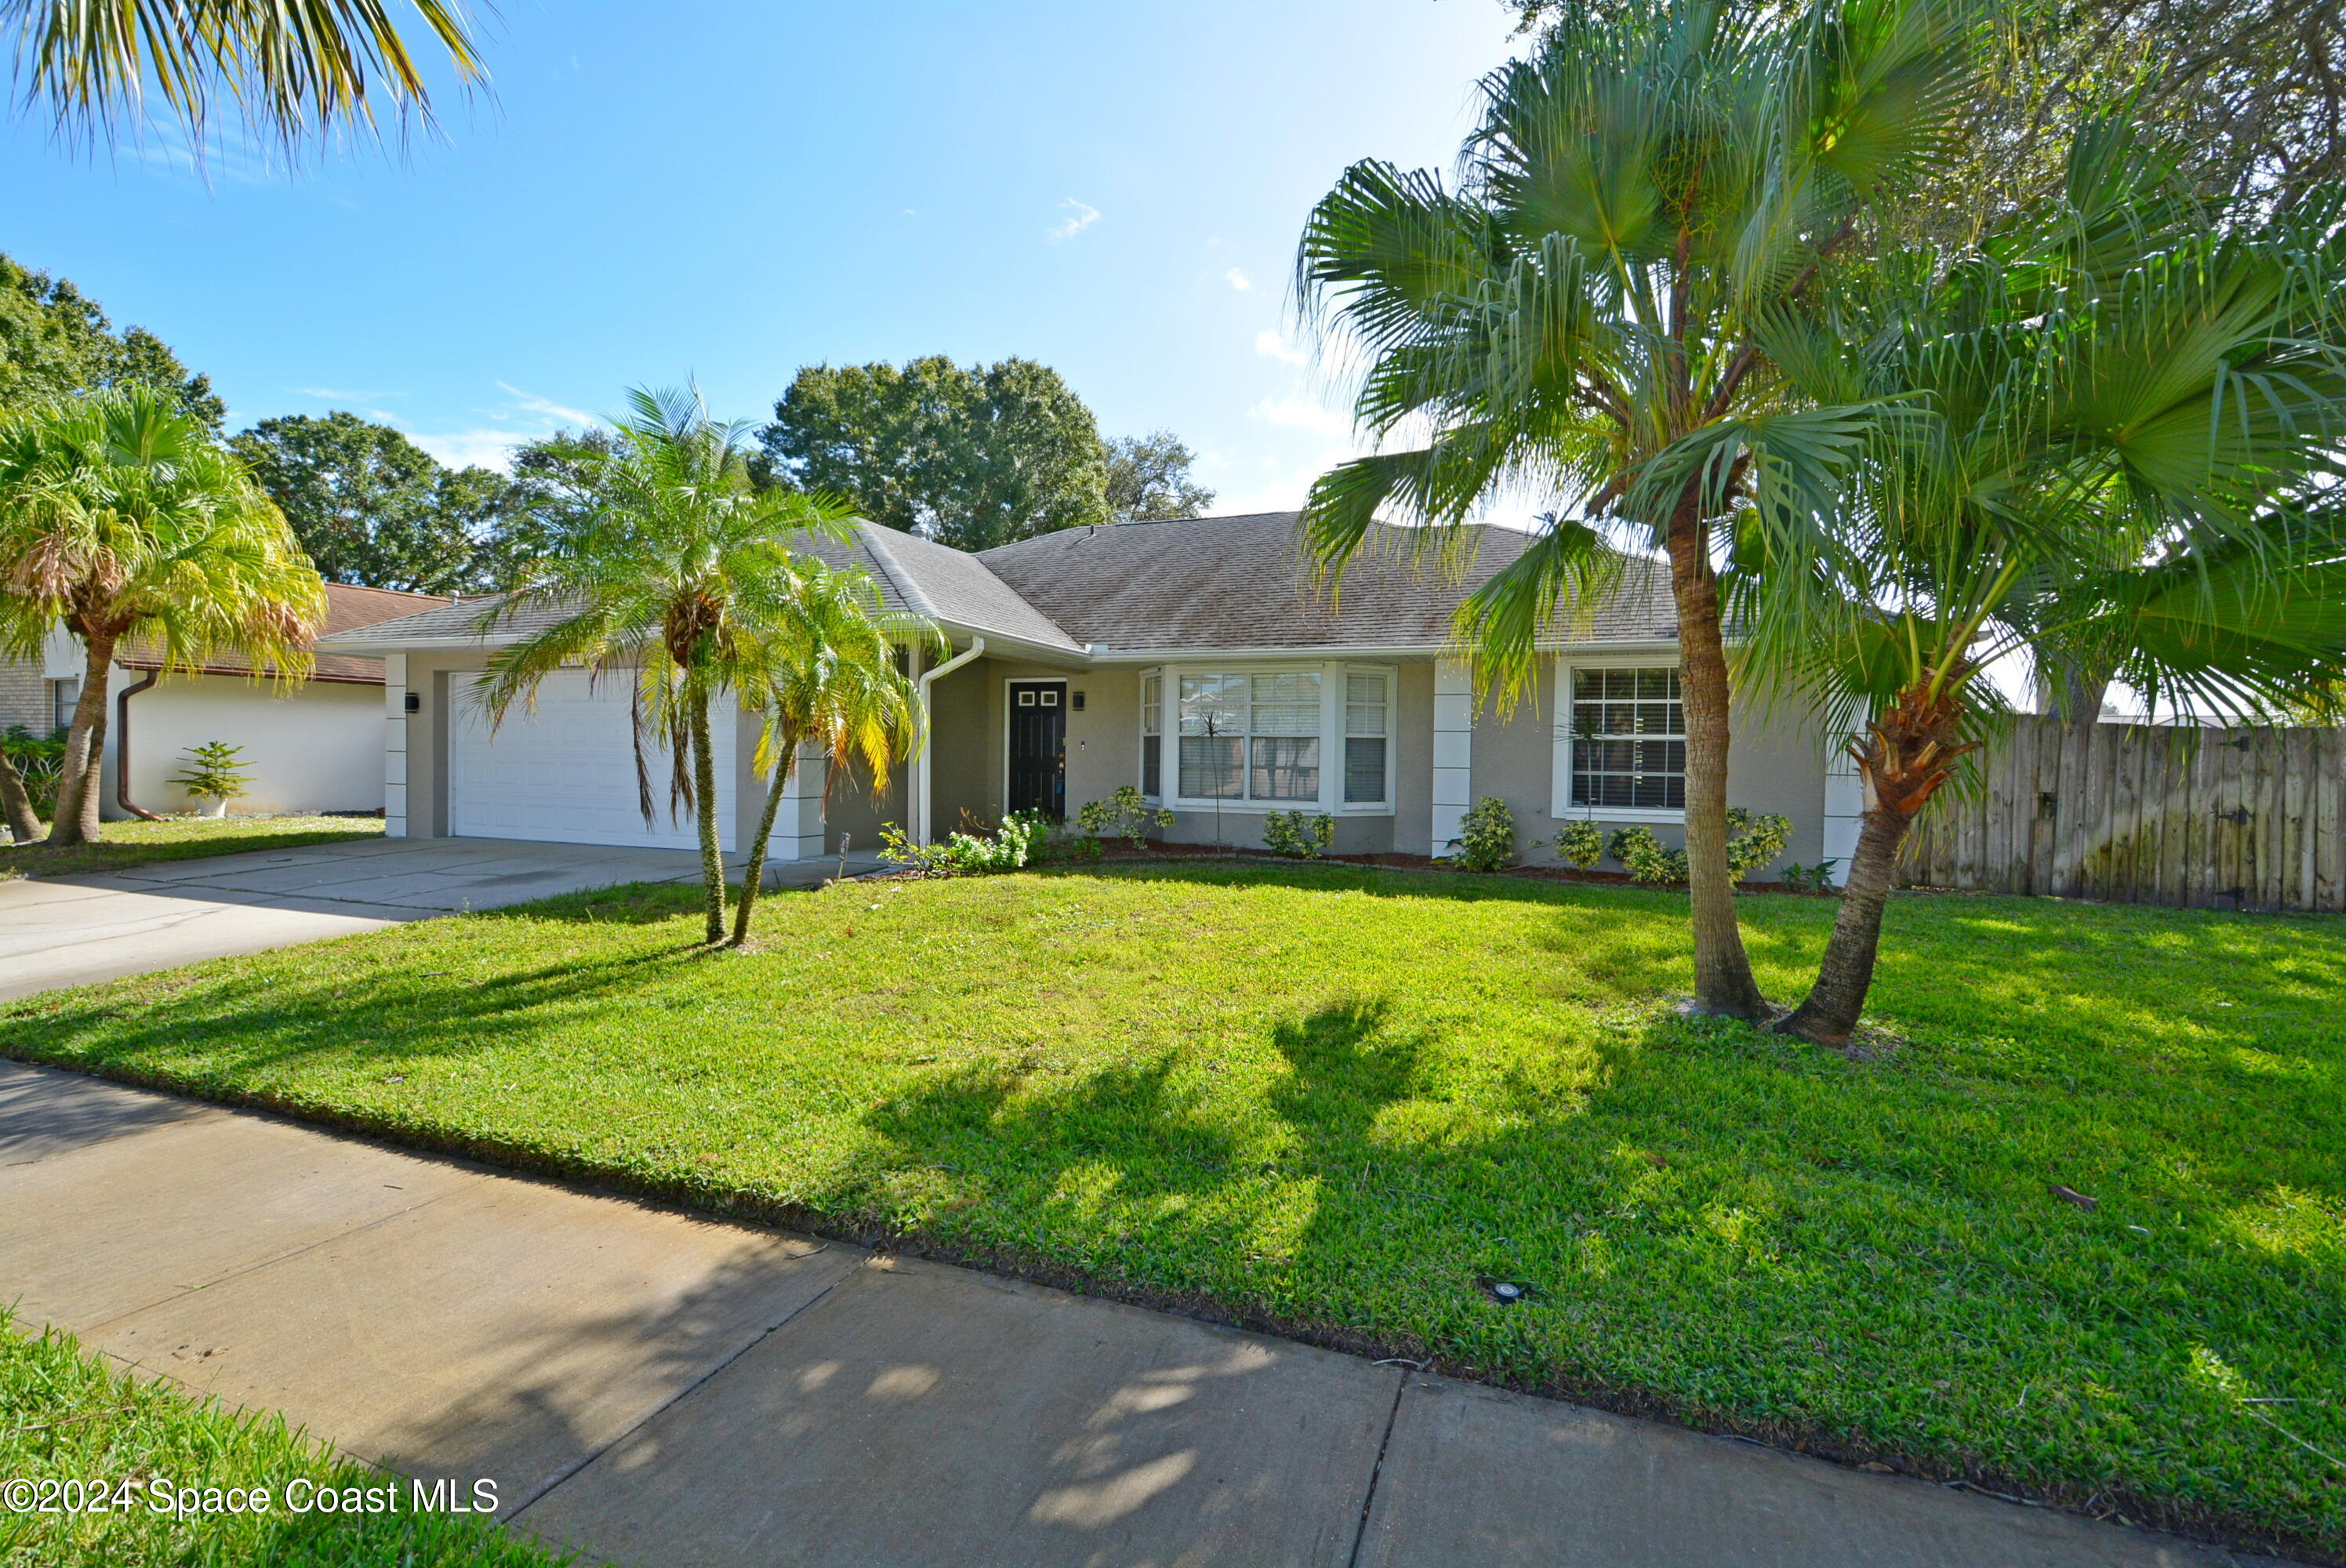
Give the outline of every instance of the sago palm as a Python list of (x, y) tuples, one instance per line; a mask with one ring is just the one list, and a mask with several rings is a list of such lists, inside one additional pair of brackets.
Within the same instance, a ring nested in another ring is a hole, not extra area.
[(2338, 674), (2346, 657), (2346, 540), (2318, 503), (2346, 433), (2346, 264), (2337, 193), (2309, 198), (2286, 217), (2204, 211), (2178, 198), (2119, 130), (2097, 126), (2078, 140), (2066, 197), (1967, 257), (1905, 257), (1832, 333), (1777, 350), (1793, 389), (1821, 401), (1877, 400), (1902, 415), (1881, 422), (1831, 512), (1756, 506), (1746, 514), (1745, 563), (1756, 568), (1736, 597), (1752, 636), (1742, 651), (1756, 675), (1805, 686), (1851, 719), (1865, 812), (1843, 899), (1815, 988), (1780, 1028), (1819, 1044), (1844, 1044), (1861, 1018), (1896, 858), (1916, 816), (1991, 731), (1974, 721), (1994, 698), (1981, 672), (2003, 657), (2031, 652), (2046, 667), (2113, 670), (2181, 709), (2271, 711)]
[[(1297, 262), (1301, 298), (1367, 358), (1355, 421), (1380, 442), (1423, 433), (1423, 444), (1380, 451), (1331, 470), (1313, 485), (1304, 518), (1311, 547), (1332, 569), (1362, 547), (1376, 517), (1427, 525), (1415, 535), (1430, 552), (1462, 538), (1458, 526), (1494, 496), (1528, 494), (1553, 508), (1530, 549), (1466, 601), (1457, 627), (1484, 682), (1512, 695), (1532, 678), (1560, 602), (1585, 615), (1622, 575), (1621, 536), (1665, 555), (1677, 613), (1686, 728), (1686, 831), (1699, 1006), (1746, 1018), (1765, 1014), (1737, 928), (1726, 844), (1729, 697), (1717, 574), (1719, 520), (1756, 485), (1794, 480), (1815, 486), (1846, 442), (1834, 410), (1770, 414), (1769, 466), (1753, 465), (1750, 417), (1776, 406), (1780, 390), (1765, 346), (1771, 321), (1803, 307), (1823, 276), (1850, 260), (1871, 212), (1912, 186), (1944, 152), (1974, 74), (1977, 15), (1964, 0), (1824, 0), (1786, 14), (1716, 4), (1627, 3), (1568, 10), (1536, 56), (1488, 77), (1481, 127), (1464, 146), (1457, 185), (1375, 161), (1355, 165), (1312, 212)], [(1738, 415), (1733, 442), (1703, 445), (1704, 472), (1654, 469)]]
[(84, 645), (85, 671), (68, 736), (48, 844), (92, 842), (99, 837), (100, 783), (110, 674), (115, 654), (128, 638), (151, 647), (166, 671), (196, 671), (224, 647), (242, 650), (258, 677), (305, 679), (311, 663), (307, 643), (326, 611), (323, 584), (280, 513), (235, 459), (169, 395), (135, 386), (17, 412), (0, 419), (0, 646), (21, 657), (36, 657), (50, 628), (60, 624)]
[(813, 746), (827, 759), (823, 797), (826, 806), (842, 774), (860, 764), (875, 792), (885, 789), (894, 764), (922, 743), (917, 685), (899, 665), (897, 646), (934, 640), (934, 629), (922, 617), (887, 612), (869, 578), (856, 570), (834, 570), (801, 555), (789, 575), (759, 584), (743, 614), (760, 631), (740, 698), (762, 716), (753, 769), (770, 781), (757, 835), (749, 848), (731, 941), (736, 948), (746, 942), (780, 806), (803, 747)]
[(643, 744), (648, 732), (668, 752), (668, 807), (696, 820), (705, 886), (707, 942), (725, 940), (727, 895), (720, 844), (711, 709), (721, 697), (760, 702), (770, 628), (760, 615), (786, 603), (800, 571), (788, 538), (805, 529), (845, 536), (844, 513), (820, 498), (755, 487), (750, 471), (749, 425), (712, 420), (697, 391), (634, 389), (608, 450), (585, 447), (562, 472), (561, 494), (546, 514), (546, 546), (525, 585), (483, 614), (484, 631), (549, 612), (552, 621), (495, 654), (479, 690), (494, 726), (558, 669), (584, 667), (591, 678), (630, 682), (639, 808), (648, 824), (658, 809)]

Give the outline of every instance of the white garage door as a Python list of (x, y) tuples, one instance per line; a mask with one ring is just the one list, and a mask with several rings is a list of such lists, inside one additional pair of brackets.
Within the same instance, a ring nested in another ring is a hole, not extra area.
[[(640, 813), (630, 733), (628, 690), (624, 681), (602, 680), (591, 689), (585, 671), (560, 671), (543, 681), (533, 713), (517, 702), (494, 734), (468, 689), (455, 701), (451, 727), (448, 799), (453, 835), (639, 847), (697, 848), (697, 830), (688, 813), (671, 822), (668, 803), (668, 756), (648, 740), (645, 756), (658, 809), (648, 827)], [(733, 849), (733, 724), (729, 702), (711, 716), (721, 845)]]

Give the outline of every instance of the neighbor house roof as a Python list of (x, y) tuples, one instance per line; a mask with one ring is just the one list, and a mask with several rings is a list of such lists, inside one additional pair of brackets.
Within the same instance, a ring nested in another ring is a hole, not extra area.
[[(835, 567), (859, 566), (872, 577), (888, 608), (926, 616), (953, 634), (984, 636), (992, 651), (1076, 658), (1321, 648), (1435, 650), (1450, 644), (1454, 611), (1474, 587), (1522, 556), (1534, 535), (1480, 524), (1462, 530), (1454, 555), (1413, 557), (1409, 547), (1425, 537), (1406, 529), (1379, 525), (1342, 575), (1332, 604), (1300, 553), (1297, 514), (1274, 513), (1070, 529), (973, 555), (897, 531), (859, 523), (851, 540), (801, 539), (796, 546)], [(484, 598), (427, 610), (331, 638), (349, 651), (383, 652), (509, 642), (550, 625), (566, 612), (557, 605), (525, 606), (499, 617), (497, 602)], [(1644, 642), (1673, 639), (1676, 622), (1666, 571), (1659, 563), (1637, 561), (1620, 587), (1586, 616), (1561, 609), (1551, 635), (1556, 642)], [(484, 638), (484, 616), (496, 616)]]
[[(1413, 556), (1412, 547), (1427, 538), (1409, 529), (1378, 525), (1344, 571), (1332, 599), (1317, 583), (1300, 547), (1298, 514), (1272, 513), (1066, 530), (993, 549), (978, 557), (1004, 582), (1077, 639), (1117, 652), (1143, 654), (1324, 647), (1431, 648), (1449, 642), (1453, 613), (1474, 588), (1520, 557), (1535, 537), (1520, 531), (1474, 524), (1459, 535), (1454, 557)], [(1677, 626), (1666, 573), (1656, 564), (1638, 562), (1617, 591), (1584, 621), (1561, 613), (1554, 634), (1559, 641), (1639, 641), (1672, 639)]]
[[(317, 640), (395, 620), (413, 617), (418, 611), (428, 614), (453, 603), (445, 596), (330, 583), (324, 585), (328, 609)], [(385, 678), (382, 658), (319, 649), (311, 678), (326, 682), (383, 685)], [(117, 653), (115, 662), (126, 669), (159, 669), (163, 665), (159, 643), (140, 639)], [(250, 659), (239, 649), (221, 649), (211, 656), (200, 674), (246, 676), (254, 673)]]

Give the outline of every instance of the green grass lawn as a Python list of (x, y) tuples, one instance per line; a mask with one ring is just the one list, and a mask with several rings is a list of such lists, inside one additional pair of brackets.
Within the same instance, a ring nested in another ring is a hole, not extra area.
[[(0, 1506), (0, 1563), (29, 1568), (546, 1568), (575, 1561), (508, 1538), (477, 1519), (413, 1512), (407, 1482), (326, 1453), (273, 1416), (241, 1415), (114, 1369), (63, 1335), (21, 1336), (0, 1308), (0, 1479), (32, 1482), (36, 1490)], [(316, 1491), (375, 1492), (360, 1502), (381, 1505), (385, 1488), (400, 1489), (400, 1512), (321, 1512), (314, 1502)], [(101, 1479), (106, 1508), (89, 1507), (90, 1481)], [(244, 1512), (227, 1511), (230, 1492), (243, 1492)], [(265, 1511), (254, 1511), (250, 1490), (267, 1489)]]
[(222, 819), (168, 818), (158, 822), (127, 821), (106, 823), (101, 843), (50, 850), (37, 843), (25, 846), (0, 843), (0, 879), (115, 871), (141, 864), (381, 836), (382, 819), (310, 816), (231, 817)]
[[(1953, 896), (1894, 901), (1876, 1001), (1903, 1044), (1860, 1064), (1667, 1007), (1690, 983), (1682, 895), (1352, 869), (1133, 868), (942, 882), (846, 885), (765, 903), (757, 953), (696, 952), (692, 889), (632, 889), (419, 925), (0, 1007), (11, 1053), (248, 1098), (851, 1232), (872, 1227), (1145, 1298), (1197, 1300), (1332, 1342), (1430, 1356), (1451, 1369), (2047, 1494), (2077, 1505), (2346, 1550), (2346, 922)], [(1776, 896), (1744, 901), (1754, 960), (1772, 993), (1789, 999), (1821, 952), (1832, 904)], [(1501, 1306), (1477, 1281), (1525, 1282), (1530, 1299)]]

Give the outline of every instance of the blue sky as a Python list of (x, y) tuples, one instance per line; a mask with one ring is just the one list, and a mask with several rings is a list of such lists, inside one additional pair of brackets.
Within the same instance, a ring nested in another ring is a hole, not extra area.
[(6, 128), (10, 220), (0, 245), (26, 264), (68, 274), (125, 323), (148, 326), (217, 381), (239, 425), (273, 414), (351, 407), (401, 426), (446, 460), (495, 461), (510, 442), (616, 408), (623, 386), (697, 377), (721, 414), (760, 418), (800, 365), (945, 353), (965, 362), (1020, 353), (1057, 367), (1115, 435), (1166, 426), (1191, 442), (1221, 511), (1292, 505), (1319, 469), (1353, 449), (1340, 396), (1292, 341), (1287, 277), (1301, 218), (1346, 164), (1363, 156), (1446, 166), (1472, 117), (1474, 80), (1520, 46), (1499, 0), (1256, 0), (1250, 4), (581, 4), (509, 0), (486, 29), (494, 101), (446, 107), (443, 134), (399, 158), (367, 149), (333, 156), (291, 178), (231, 148), (199, 178), (168, 134), (77, 158), (21, 116)]

